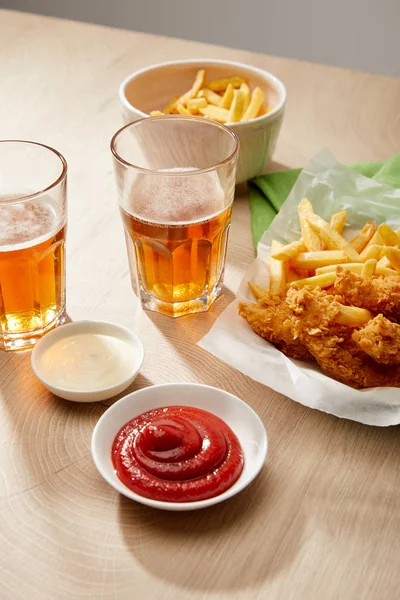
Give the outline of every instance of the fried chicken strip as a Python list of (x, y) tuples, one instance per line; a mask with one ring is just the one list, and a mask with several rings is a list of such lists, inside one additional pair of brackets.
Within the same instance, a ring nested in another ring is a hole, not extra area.
[(239, 305), (239, 315), (246, 319), (249, 324), (257, 334), (269, 342), (273, 343), (281, 351), (288, 356), (299, 359), (310, 359), (311, 356), (303, 344), (292, 335), (292, 331), (290, 318), (292, 314), (285, 301), (276, 297), (272, 297), (268, 293), (259, 296), (258, 304), (241, 302)]
[(400, 276), (374, 276), (368, 277), (359, 275), (339, 268), (334, 286), (334, 292), (342, 297), (347, 304), (358, 307), (367, 309), (375, 313), (380, 313), (389, 318), (398, 321), (400, 320)]
[(353, 333), (352, 338), (361, 350), (367, 354), (377, 362), (383, 364), (391, 365), (400, 364), (400, 324), (391, 322), (381, 314), (370, 321), (361, 329)]
[(286, 302), (292, 313), (291, 324), (291, 332), (294, 338), (300, 340), (315, 359), (323, 371), (332, 377), (352, 387), (361, 388), (366, 388), (378, 386), (400, 387), (400, 370), (395, 366), (380, 365), (367, 355), (352, 338), (353, 330), (346, 326), (335, 324), (335, 298), (319, 290), (305, 287), (301, 289), (290, 289), (287, 296)]

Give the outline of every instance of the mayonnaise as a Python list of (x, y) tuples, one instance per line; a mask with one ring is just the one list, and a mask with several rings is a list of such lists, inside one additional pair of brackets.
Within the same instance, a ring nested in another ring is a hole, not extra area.
[(135, 349), (127, 342), (119, 338), (101, 334), (89, 333), (83, 333), (66, 337), (57, 341), (44, 351), (37, 366), (40, 375), (52, 385), (70, 390), (81, 391), (94, 391), (113, 386), (127, 379), (135, 370), (136, 363), (135, 356)]

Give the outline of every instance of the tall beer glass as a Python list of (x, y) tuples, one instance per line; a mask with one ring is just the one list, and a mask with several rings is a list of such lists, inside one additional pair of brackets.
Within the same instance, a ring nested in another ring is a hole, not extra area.
[(62, 155), (52, 148), (30, 141), (5, 140), (0, 142), (0, 348), (7, 350), (22, 350), (30, 347), (47, 331), (63, 321), (65, 317), (65, 241), (67, 214), (66, 186), (67, 164)]
[(111, 141), (117, 184), (119, 205), (124, 227), (133, 288), (144, 308), (164, 313), (175, 317), (191, 313), (206, 311), (221, 292), (235, 183), (235, 175), (238, 150), (238, 140), (233, 132), (219, 123), (204, 118), (170, 115), (143, 119), (125, 126), (115, 134)]

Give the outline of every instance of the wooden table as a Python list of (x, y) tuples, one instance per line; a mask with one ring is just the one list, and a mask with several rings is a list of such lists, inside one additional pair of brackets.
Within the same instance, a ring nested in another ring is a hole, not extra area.
[(270, 452), (267, 465), (255, 483), (237, 497), (214, 508), (187, 514), (159, 512), (131, 502), (113, 491), (98, 474), (90, 457), (90, 433), (107, 404), (76, 405), (50, 396), (32, 374), (29, 354), (0, 354), (0, 431), (1, 465), (0, 559), (2, 600), (200, 599), (337, 600), (391, 600), (399, 597), (400, 521), (399, 428), (379, 429), (344, 421), (303, 407), (247, 378), (195, 346), (232, 298), (244, 270), (253, 259), (246, 192), (239, 193), (235, 203), (226, 274), (227, 292), (207, 314), (177, 320), (140, 312), (131, 291), (121, 223), (118, 214), (109, 146), (111, 136), (121, 123), (116, 92), (121, 79), (139, 67), (164, 60), (203, 56), (243, 61), (271, 70), (287, 84), (289, 102), (273, 168), (302, 166), (325, 145), (343, 162), (385, 159), (400, 149), (400, 80), (212, 46), (0, 10), (0, 137), (31, 139), (50, 144), (64, 153), (69, 164), (68, 310), (72, 319), (108, 319), (139, 331), (146, 350), (145, 364), (133, 388), (173, 381), (192, 381), (218, 386), (240, 396), (258, 412), (269, 432)]

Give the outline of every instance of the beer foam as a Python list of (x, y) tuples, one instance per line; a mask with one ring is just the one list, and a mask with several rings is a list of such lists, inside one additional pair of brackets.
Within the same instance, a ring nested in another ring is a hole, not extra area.
[(54, 208), (47, 199), (35, 202), (23, 202), (12, 204), (2, 203), (0, 197), (0, 248), (4, 246), (18, 246), (39, 238), (53, 231), (57, 223)]
[[(174, 176), (169, 174), (164, 177), (158, 175), (141, 177), (135, 182), (131, 190), (128, 210), (132, 211), (137, 217), (154, 222), (170, 223), (179, 222), (188, 222), (206, 219), (223, 210), (225, 203), (224, 193), (216, 172), (206, 172), (188, 176), (180, 175)], [(195, 171), (191, 166), (183, 169), (172, 168), (161, 172), (170, 172)]]

